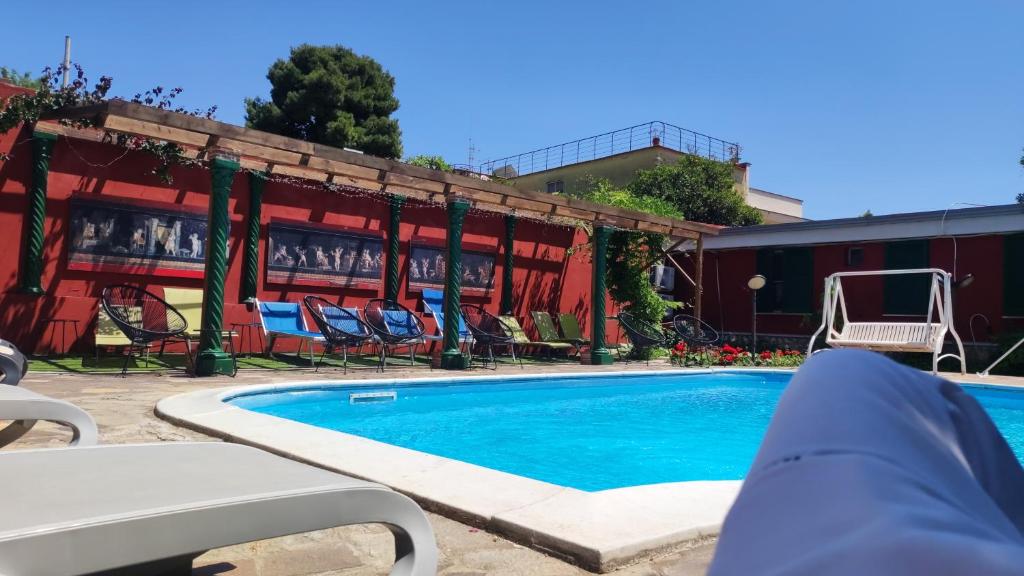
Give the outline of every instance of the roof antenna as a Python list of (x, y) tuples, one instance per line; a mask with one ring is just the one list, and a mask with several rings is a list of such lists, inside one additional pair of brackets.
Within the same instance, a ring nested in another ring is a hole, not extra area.
[(468, 155), (468, 159), (467, 163), (470, 171), (474, 171), (477, 169), (474, 165), (476, 147), (474, 146), (472, 138), (470, 136), (469, 140)]
[(63, 77), (62, 78), (62, 87), (67, 89), (69, 81), (69, 74), (71, 59), (71, 36), (66, 34), (65, 39), (64, 58), (62, 66)]

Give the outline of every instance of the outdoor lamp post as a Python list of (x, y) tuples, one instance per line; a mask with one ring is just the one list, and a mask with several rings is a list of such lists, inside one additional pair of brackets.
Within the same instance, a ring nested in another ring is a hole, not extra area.
[(757, 292), (766, 285), (766, 279), (764, 275), (756, 274), (747, 281), (747, 286), (750, 290), (752, 295), (752, 341), (751, 354), (757, 354), (757, 332), (756, 328), (757, 314)]

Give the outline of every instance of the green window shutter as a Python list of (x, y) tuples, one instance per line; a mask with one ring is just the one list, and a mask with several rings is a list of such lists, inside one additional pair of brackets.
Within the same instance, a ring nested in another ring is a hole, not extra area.
[(785, 289), (783, 294), (782, 311), (789, 313), (810, 313), (813, 309), (813, 248), (791, 248), (784, 251), (784, 263)]
[[(918, 275), (897, 275), (884, 277), (884, 313), (902, 315), (926, 315), (928, 308), (928, 301), (931, 284), (929, 275), (924, 274)], [(886, 270), (929, 268), (929, 240), (914, 240), (888, 243), (885, 250), (885, 266)]]
[(1004, 315), (1013, 316), (1024, 316), (1024, 234), (1015, 234), (1004, 237), (1004, 262), (1003, 266), (1004, 282)]
[(772, 248), (765, 248), (757, 251), (757, 273), (766, 278), (766, 286), (758, 292), (758, 310), (762, 312), (773, 312), (781, 310), (781, 303), (777, 297), (778, 292), (777, 285), (782, 279), (778, 273), (774, 265), (777, 250)]

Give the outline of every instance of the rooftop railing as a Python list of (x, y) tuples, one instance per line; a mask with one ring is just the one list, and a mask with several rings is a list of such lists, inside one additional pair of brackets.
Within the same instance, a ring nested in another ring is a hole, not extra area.
[(741, 150), (739, 144), (726, 141), (660, 121), (654, 121), (516, 155), (489, 161), (472, 169), (478, 173), (510, 178), (610, 156), (657, 145), (681, 152), (724, 162), (738, 162)]

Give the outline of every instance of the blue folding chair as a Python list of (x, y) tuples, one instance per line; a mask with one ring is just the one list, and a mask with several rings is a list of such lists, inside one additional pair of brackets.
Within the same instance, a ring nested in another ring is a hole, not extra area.
[[(437, 336), (427, 336), (427, 339), (439, 341), (443, 341), (445, 317), (443, 310), (443, 292), (438, 290), (430, 289), (423, 289), (421, 295), (425, 312), (433, 316), (437, 326)], [(471, 346), (474, 342), (473, 334), (466, 325), (465, 319), (460, 313), (459, 322), (459, 334), (460, 346)]]
[(297, 355), (301, 358), (302, 345), (307, 343), (310, 365), (315, 365), (313, 346), (314, 343), (326, 344), (326, 340), (320, 332), (309, 331), (299, 303), (281, 302), (263, 302), (257, 301), (256, 304), (263, 330), (267, 340), (266, 354), (272, 355), (272, 349), (277, 338), (300, 338), (300, 343)]

